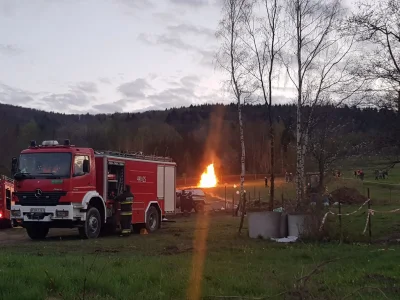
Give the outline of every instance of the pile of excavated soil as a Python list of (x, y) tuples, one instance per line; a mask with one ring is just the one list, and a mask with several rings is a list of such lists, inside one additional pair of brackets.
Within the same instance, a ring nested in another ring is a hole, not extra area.
[(360, 193), (357, 189), (345, 187), (343, 187), (335, 190), (331, 192), (332, 198), (332, 202), (339, 202), (343, 204), (360, 204), (364, 203), (367, 199), (367, 197), (366, 197)]

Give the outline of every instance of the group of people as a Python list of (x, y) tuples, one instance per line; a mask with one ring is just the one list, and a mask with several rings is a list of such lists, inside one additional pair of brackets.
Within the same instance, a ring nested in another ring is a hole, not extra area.
[(285, 172), (285, 181), (286, 183), (294, 181), (293, 180), (293, 174), (290, 172), (291, 173)]
[(383, 179), (387, 179), (385, 178), (388, 177), (388, 171), (386, 170), (375, 170), (375, 180)]
[(358, 179), (364, 180), (364, 175), (365, 175), (363, 170), (359, 169), (360, 170), (355, 170), (354, 173), (354, 177), (356, 178), (360, 178)]
[(192, 192), (183, 190), (180, 194), (180, 199), (181, 211), (186, 215), (192, 211), (193, 205), (193, 197)]

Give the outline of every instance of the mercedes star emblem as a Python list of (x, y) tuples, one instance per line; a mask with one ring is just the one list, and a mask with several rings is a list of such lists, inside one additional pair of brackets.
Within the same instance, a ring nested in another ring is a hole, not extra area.
[(38, 198), (42, 195), (42, 190), (40, 189), (36, 189), (35, 193), (35, 197)]

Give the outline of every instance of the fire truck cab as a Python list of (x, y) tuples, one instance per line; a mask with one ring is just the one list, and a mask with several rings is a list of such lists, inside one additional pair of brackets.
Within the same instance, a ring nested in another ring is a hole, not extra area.
[(2, 228), (5, 227), (11, 227), (12, 223), (11, 221), (10, 214), (12, 202), (12, 194), (14, 190), (14, 181), (10, 178), (6, 177), (8, 176), (1, 175), (0, 178), (0, 223)]
[(15, 189), (13, 196), (15, 203), (11, 209), (11, 218), (25, 228), (31, 239), (42, 239), (46, 237), (50, 228), (72, 228), (77, 227), (82, 238), (97, 238), (102, 230), (108, 227), (114, 231), (117, 224), (118, 208), (114, 200), (117, 195), (123, 193), (125, 185), (129, 185), (135, 197), (132, 207), (132, 224), (137, 227), (144, 227), (150, 232), (157, 230), (161, 225), (163, 217), (169, 213), (175, 213), (175, 206), (176, 164), (169, 158), (150, 156), (139, 154), (105, 151), (97, 152), (90, 148), (83, 148), (70, 145), (69, 140), (65, 140), (63, 145), (59, 145), (57, 141), (44, 141), (39, 147), (34, 140), (28, 149), (22, 151), (19, 158), (13, 158), (12, 166), (15, 182)]

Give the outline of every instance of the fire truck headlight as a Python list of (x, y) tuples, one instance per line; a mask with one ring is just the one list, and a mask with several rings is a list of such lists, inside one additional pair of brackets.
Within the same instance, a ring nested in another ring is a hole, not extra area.
[(21, 211), (19, 210), (11, 210), (11, 216), (14, 217), (20, 217), (21, 215)]
[(65, 210), (56, 210), (56, 217), (58, 217), (63, 218), (68, 217), (69, 212)]

